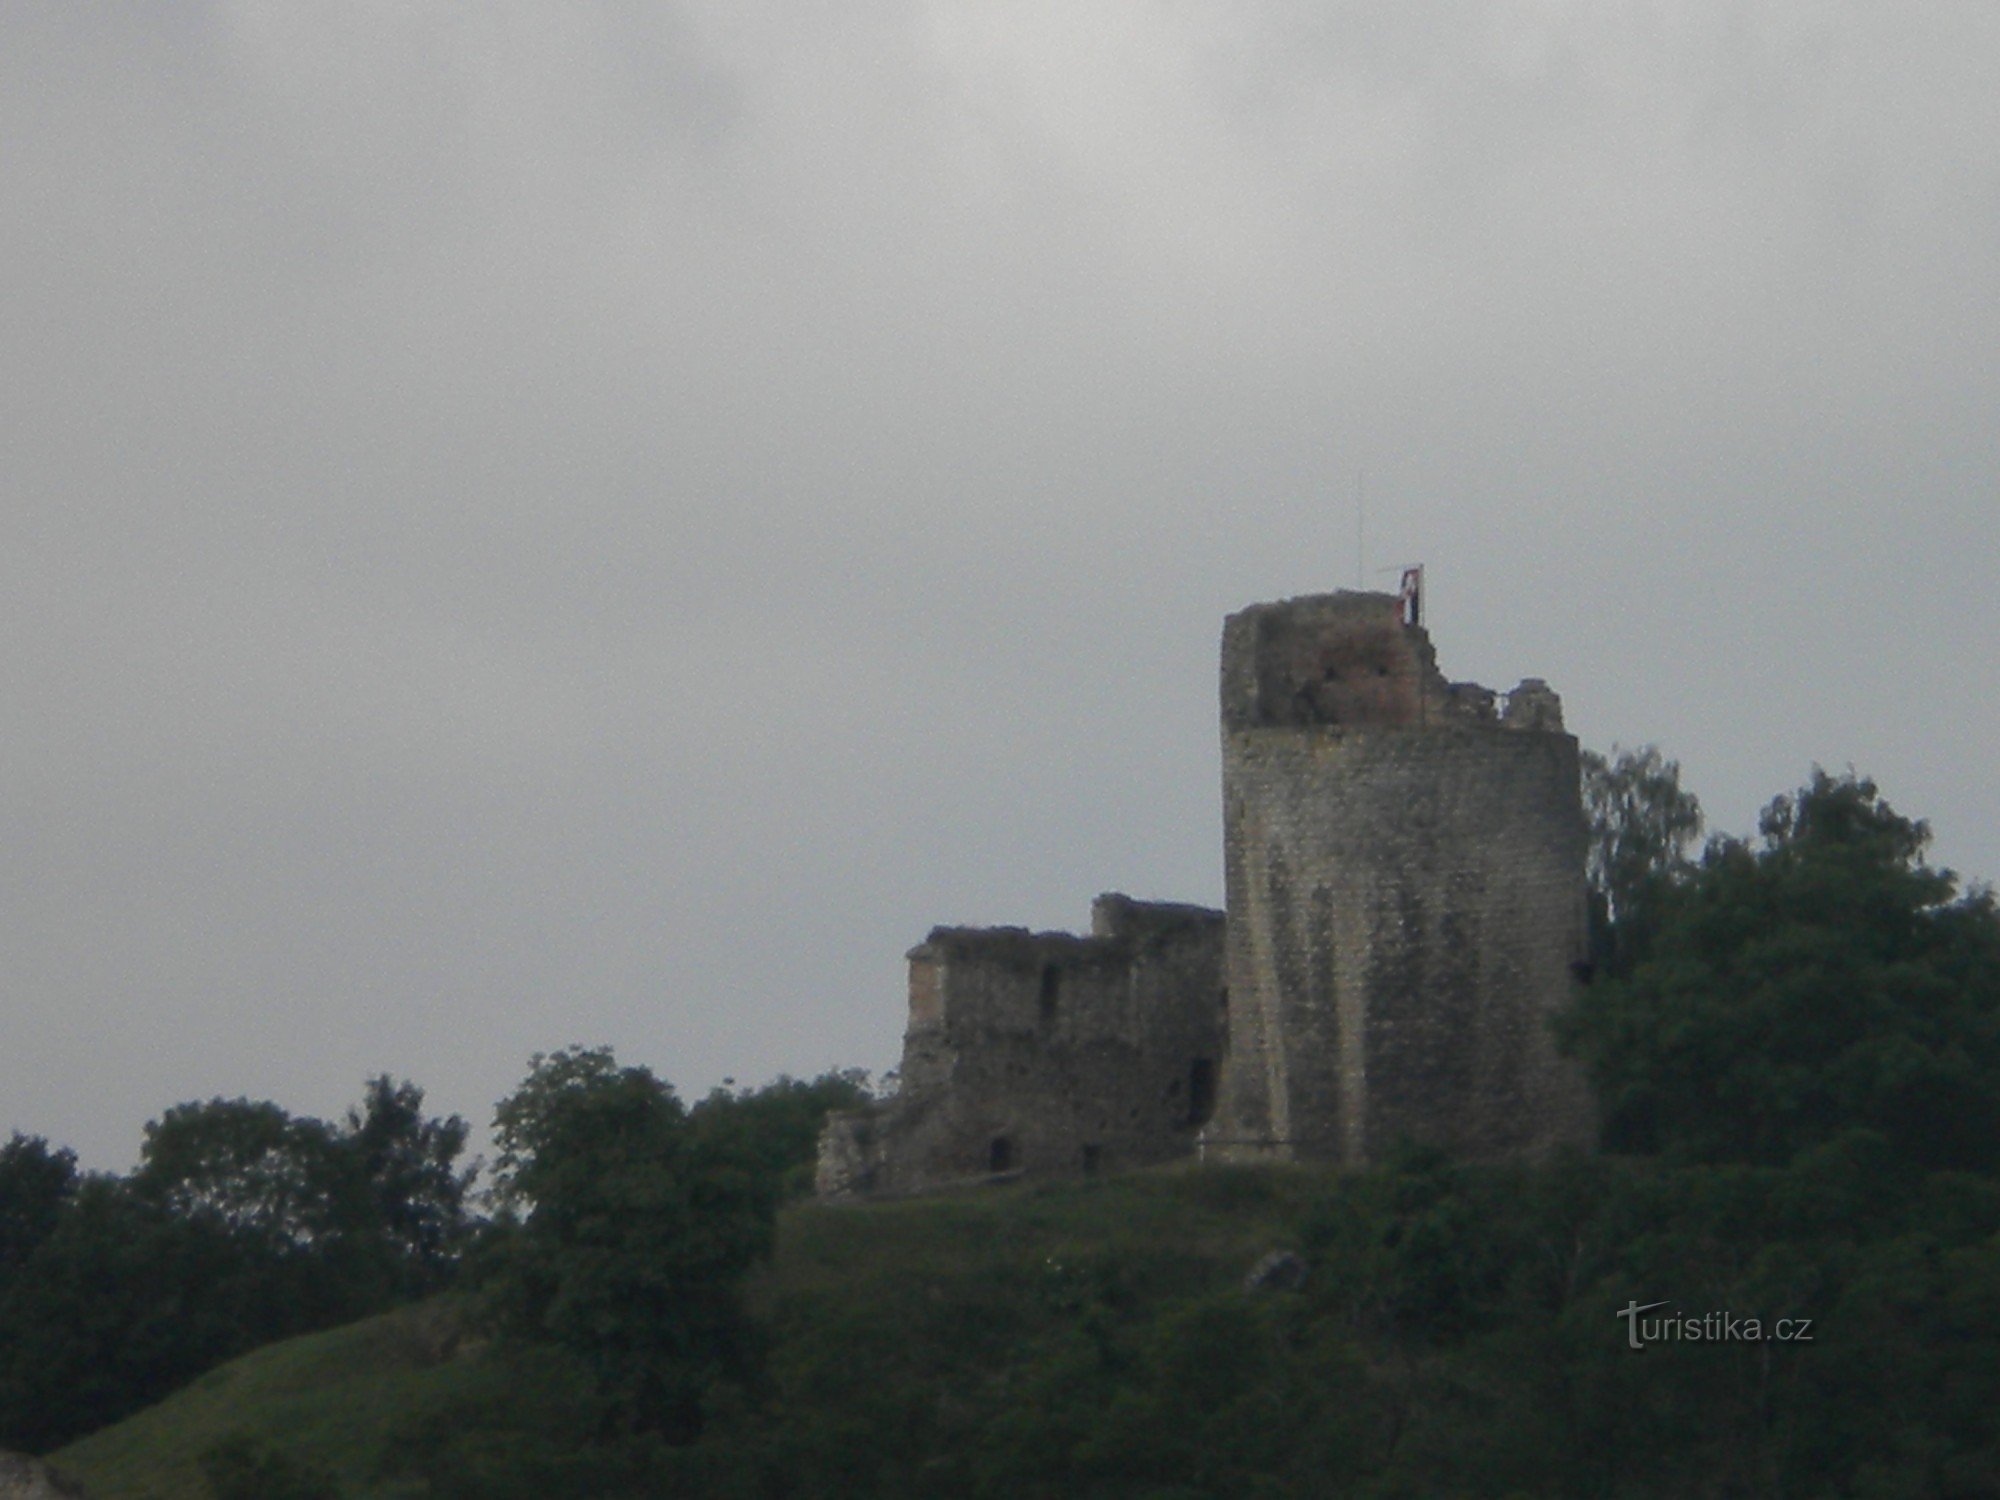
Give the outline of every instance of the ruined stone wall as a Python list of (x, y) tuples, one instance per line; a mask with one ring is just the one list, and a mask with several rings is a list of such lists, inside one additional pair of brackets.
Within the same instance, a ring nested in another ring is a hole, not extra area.
[(833, 1117), (822, 1138), (818, 1185), (826, 1196), (914, 1192), (1014, 1175), (1110, 1171), (1200, 1153), (1217, 1158), (1299, 1157), (1367, 1164), (1404, 1139), (1434, 1144), (1471, 1158), (1533, 1155), (1591, 1138), (1590, 1102), (1578, 1071), (1557, 1056), (1547, 1022), (1568, 999), (1586, 954), (1583, 821), (1577, 743), (1563, 731), (1559, 698), (1536, 678), (1505, 695), (1440, 675), (1429, 639), (1388, 594), (1340, 593), (1251, 607), (1226, 621), (1221, 672), (1227, 919), (1200, 908), (1099, 897), (1090, 935), (941, 927), (910, 953), (909, 1010), (899, 1094), (877, 1107)]
[(835, 1117), (822, 1140), (818, 1187), (828, 1196), (911, 1192), (1016, 1173), (1081, 1173), (1137, 1166), (1192, 1154), (1197, 1131), (1213, 1106), (1224, 1038), (1223, 917), (1212, 910), (1104, 896), (1096, 902), (1090, 936), (1011, 929), (939, 928), (910, 953), (910, 1004), (899, 1093), (880, 1106)]
[(1222, 694), (1230, 1039), (1218, 1110), (1204, 1137), (1205, 1155), (1307, 1157), (1363, 1164), (1406, 1137), (1477, 1158), (1531, 1154), (1590, 1136), (1588, 1098), (1574, 1069), (1556, 1056), (1547, 1019), (1566, 1000), (1587, 947), (1577, 743), (1561, 730), (1559, 703), (1543, 683), (1525, 681), (1500, 712), (1493, 692), (1440, 677), (1425, 632), (1403, 624), (1393, 596), (1342, 593), (1256, 607), (1229, 618), (1224, 635)]

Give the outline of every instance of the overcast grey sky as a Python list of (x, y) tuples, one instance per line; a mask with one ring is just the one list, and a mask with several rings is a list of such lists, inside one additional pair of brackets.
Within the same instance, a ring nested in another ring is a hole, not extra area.
[(1357, 481), (1366, 485), (1366, 570), (1423, 560), (1442, 667), (1498, 687), (1546, 676), (1586, 745), (1659, 741), (1726, 830), (1821, 763), (1870, 771), (1965, 875), (2000, 877), (1994, 520), (2000, 508), (2000, 7), (1793, 0), (1098, 3), (157, 0), (118, 6), (11, 0), (0, 8), (0, 484), (5, 900), (0, 906), (0, 1119), (122, 1170), (147, 1119), (180, 1100), (241, 1093), (331, 1115), (386, 1069), (482, 1124), (537, 1050), (607, 1041), (682, 1087), (895, 1061), (903, 1019), (902, 952), (937, 921), (1076, 926), (1097, 890), (1221, 902), (1214, 666), (1225, 611), (1355, 581)]

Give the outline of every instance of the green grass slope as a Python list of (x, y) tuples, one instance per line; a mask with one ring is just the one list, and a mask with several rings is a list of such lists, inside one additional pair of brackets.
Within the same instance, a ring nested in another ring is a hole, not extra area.
[[(1115, 1269), (1124, 1296), (1150, 1305), (1234, 1287), (1260, 1255), (1287, 1239), (1319, 1177), (1307, 1172), (1174, 1169), (1090, 1181), (1028, 1185), (928, 1199), (850, 1207), (798, 1206), (782, 1215), (776, 1256), (751, 1285), (752, 1308), (772, 1332), (774, 1374), (781, 1402), (816, 1402), (827, 1379), (848, 1383), (859, 1372), (893, 1400), (937, 1373), (1009, 1358), (1013, 1347), (1063, 1325), (1072, 1306)], [(573, 1377), (551, 1365), (526, 1374), (465, 1333), (462, 1311), (441, 1301), (263, 1348), (209, 1373), (162, 1403), (51, 1455), (52, 1461), (84, 1482), (94, 1500), (211, 1500), (200, 1456), (232, 1440), (274, 1453), (358, 1498), (422, 1494), (422, 1486), (380, 1478), (386, 1457), (428, 1426), (479, 1427), (483, 1415), (518, 1403), (524, 1383), (545, 1390)], [(715, 1461), (732, 1462), (724, 1433)]]
[(403, 1309), (348, 1326), (271, 1345), (219, 1367), (161, 1403), (61, 1450), (50, 1461), (84, 1482), (93, 1500), (208, 1500), (212, 1492), (198, 1463), (203, 1453), (227, 1441), (248, 1439), (362, 1494), (379, 1461), (383, 1442), (411, 1413), (476, 1400), (491, 1377), (474, 1349), (463, 1344), (457, 1309), (443, 1302)]
[[(747, 1289), (764, 1345), (761, 1390), (717, 1393), (701, 1440), (679, 1449), (610, 1441), (586, 1379), (555, 1355), (469, 1339), (450, 1304), (431, 1304), (260, 1351), (212, 1373), (168, 1401), (53, 1456), (103, 1500), (584, 1500), (687, 1495), (709, 1500), (1273, 1500), (1336, 1494), (1362, 1500), (1467, 1500), (1520, 1496), (1639, 1500), (1728, 1495), (1951, 1496), (2000, 1493), (2000, 1185), (1976, 1174), (1911, 1172), (1872, 1136), (1853, 1135), (1784, 1169), (1594, 1158), (1528, 1166), (1463, 1166), (1420, 1154), (1370, 1172), (1184, 1168), (852, 1207), (795, 1206), (781, 1217), (777, 1252)], [(1808, 1342), (1665, 1337), (1635, 1349), (1621, 1308), (1663, 1299), (1679, 1312), (1809, 1320)], [(1247, 1294), (1244, 1274), (1275, 1248), (1298, 1249), (1311, 1271), (1296, 1293)], [(203, 1478), (202, 1454), (234, 1440), (241, 1462), (221, 1495)]]

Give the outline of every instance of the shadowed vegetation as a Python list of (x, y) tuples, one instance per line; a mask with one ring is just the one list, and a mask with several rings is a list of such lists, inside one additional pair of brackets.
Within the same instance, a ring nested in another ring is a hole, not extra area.
[[(1616, 909), (1618, 966), (1583, 990), (1563, 1032), (1602, 1090), (1610, 1154), (1534, 1164), (1471, 1166), (1412, 1148), (1370, 1172), (1196, 1167), (859, 1207), (777, 1206), (805, 1165), (817, 1112), (848, 1102), (851, 1079), (717, 1096), (687, 1111), (653, 1075), (585, 1050), (543, 1059), (501, 1114), (506, 1211), (457, 1297), (253, 1353), (57, 1455), (109, 1500), (301, 1497), (995, 1497), (1403, 1497), (1972, 1496), (2000, 1483), (2000, 913), (1924, 862), (1925, 828), (1894, 813), (1865, 779), (1823, 775), (1767, 809), (1758, 838), (1657, 861)], [(57, 1152), (18, 1141), (0, 1160), (22, 1207), (0, 1225), (15, 1246), (79, 1213), (109, 1213)], [(1296, 1252), (1308, 1270), (1294, 1290), (1252, 1290), (1245, 1275), (1272, 1249)], [(1690, 1327), (1738, 1332), (1662, 1335), (1635, 1349), (1633, 1307)]]

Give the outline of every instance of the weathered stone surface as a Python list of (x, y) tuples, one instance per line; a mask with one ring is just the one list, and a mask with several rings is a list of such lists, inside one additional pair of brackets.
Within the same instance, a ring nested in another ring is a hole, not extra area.
[(81, 1486), (39, 1460), (16, 1454), (0, 1452), (0, 1500), (85, 1500), (86, 1492)]
[(1561, 733), (1564, 726), (1559, 698), (1542, 679), (1530, 678), (1522, 681), (1506, 698), (1502, 722), (1506, 728)]
[[(1425, 1141), (1471, 1157), (1530, 1155), (1589, 1137), (1588, 1099), (1578, 1074), (1556, 1054), (1547, 1026), (1586, 951), (1583, 826), (1576, 741), (1560, 731), (1560, 706), (1544, 683), (1523, 683), (1497, 724), (1482, 690), (1443, 683), (1423, 629), (1402, 625), (1392, 595), (1345, 594), (1256, 607), (1228, 620), (1223, 661), (1225, 873), (1229, 912), (1230, 1041), (1219, 1107), (1202, 1140), (1204, 1154), (1233, 1160), (1269, 1156), (1369, 1163), (1400, 1140)], [(1311, 696), (1315, 670), (1343, 685), (1359, 673), (1363, 688)]]
[(1223, 1043), (1222, 914), (1209, 909), (1106, 895), (1095, 903), (1091, 936), (1030, 932), (1017, 928), (939, 928), (910, 953), (910, 1008), (898, 1096), (880, 1106), (835, 1116), (822, 1137), (817, 1182), (823, 1196), (917, 1192), (1018, 1174), (1087, 1173), (1187, 1156), (1214, 1100)]
[(1309, 1275), (1308, 1263), (1294, 1251), (1274, 1250), (1260, 1258), (1246, 1275), (1243, 1286), (1244, 1292), (1292, 1292), (1302, 1288)]
[(1202, 908), (1100, 896), (1089, 936), (998, 928), (939, 928), (909, 954), (909, 1016), (898, 1097), (831, 1119), (821, 1140), (818, 1185), (827, 1197), (923, 1191), (1017, 1175), (1111, 1170), (1199, 1153), (1221, 1159), (1310, 1158), (1364, 1165), (1406, 1139), (1477, 1158), (1533, 1155), (1591, 1138), (1589, 1099), (1577, 1071), (1556, 1055), (1548, 1027), (1586, 958), (1584, 846), (1577, 746), (1546, 683), (1528, 678), (1503, 700), (1479, 684), (1446, 682), (1424, 629), (1405, 624), (1394, 595), (1343, 592), (1250, 607), (1225, 622), (1221, 669), (1227, 919)]

